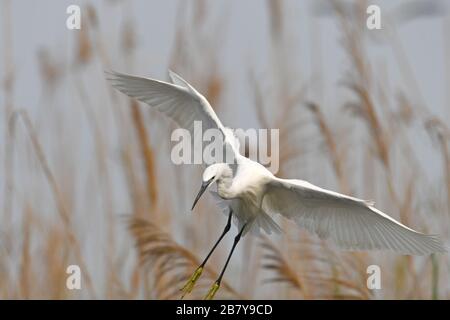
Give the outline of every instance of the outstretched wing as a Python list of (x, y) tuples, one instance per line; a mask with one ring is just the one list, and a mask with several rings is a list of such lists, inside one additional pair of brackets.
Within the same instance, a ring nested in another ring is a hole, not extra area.
[[(169, 74), (173, 83), (169, 83), (162, 81), (127, 75), (115, 72), (107, 72), (108, 79), (115, 88), (127, 95), (140, 101), (145, 103), (163, 113), (177, 123), (179, 127), (189, 130), (193, 141), (199, 138), (195, 136), (209, 129), (218, 129), (222, 134), (222, 141), (226, 152), (230, 152), (233, 159), (239, 152), (239, 144), (231, 129), (224, 127), (205, 97), (192, 87), (189, 83), (173, 72), (169, 70)], [(194, 131), (194, 124), (196, 121), (201, 122), (201, 131), (198, 130)]]
[(340, 247), (353, 250), (386, 249), (404, 254), (421, 255), (430, 254), (434, 252), (443, 252), (447, 250), (442, 243), (436, 236), (419, 233), (409, 228), (373, 207), (369, 202), (323, 189), (301, 180), (290, 180), (274, 178), (268, 185), (263, 204), (268, 212), (279, 213), (285, 217), (293, 220), (300, 226), (316, 234), (323, 239), (331, 239)]

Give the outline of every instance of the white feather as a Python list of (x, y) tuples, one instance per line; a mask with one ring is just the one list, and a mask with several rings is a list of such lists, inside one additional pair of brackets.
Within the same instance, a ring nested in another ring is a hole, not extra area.
[(238, 152), (239, 144), (231, 129), (225, 128), (204, 96), (200, 94), (197, 90), (186, 81), (174, 72), (169, 71), (169, 75), (173, 83), (169, 83), (153, 79), (132, 76), (114, 72), (106, 72), (108, 79), (114, 87), (123, 93), (140, 101), (145, 103), (161, 112), (177, 123), (179, 127), (189, 130), (191, 134), (192, 139), (195, 139), (194, 134), (194, 121), (201, 121), (203, 133), (209, 129), (218, 129), (222, 132), (224, 139), (224, 148), (228, 151), (232, 152), (233, 159)]
[(274, 178), (269, 184), (264, 199), (264, 205), (266, 210), (273, 213), (278, 213), (294, 221), (299, 225), (318, 235), (320, 238), (333, 240), (338, 246), (346, 249), (357, 250), (386, 249), (404, 254), (423, 255), (435, 252), (443, 252), (447, 250), (436, 236), (423, 234), (413, 230), (390, 217), (372, 206), (372, 203), (323, 189), (301, 180), (290, 180)]

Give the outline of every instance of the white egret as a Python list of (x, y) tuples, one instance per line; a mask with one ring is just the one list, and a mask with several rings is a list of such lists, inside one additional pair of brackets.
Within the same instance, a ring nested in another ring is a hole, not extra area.
[(436, 236), (420, 233), (402, 224), (374, 207), (373, 203), (324, 189), (302, 180), (279, 179), (262, 165), (239, 154), (239, 145), (231, 130), (223, 126), (207, 100), (186, 81), (174, 73), (169, 71), (172, 83), (126, 75), (113, 72), (109, 74), (109, 79), (114, 87), (127, 95), (145, 103), (165, 114), (183, 128), (193, 130), (193, 121), (201, 121), (204, 128), (215, 128), (222, 131), (224, 147), (233, 153), (234, 163), (216, 163), (207, 167), (203, 173), (201, 189), (194, 201), (192, 209), (208, 187), (216, 183), (217, 189), (216, 196), (229, 211), (227, 224), (221, 235), (203, 262), (194, 273), (183, 288), (184, 294), (189, 293), (193, 288), (211, 254), (228, 231), (233, 217), (238, 229), (232, 248), (220, 275), (207, 294), (206, 299), (212, 299), (219, 288), (223, 276), (232, 254), (241, 237), (250, 231), (257, 233), (261, 228), (268, 234), (281, 231), (279, 227), (270, 215), (280, 214), (324, 239), (330, 239), (340, 247), (345, 249), (360, 250), (385, 249), (403, 254), (422, 255), (446, 251), (444, 245)]

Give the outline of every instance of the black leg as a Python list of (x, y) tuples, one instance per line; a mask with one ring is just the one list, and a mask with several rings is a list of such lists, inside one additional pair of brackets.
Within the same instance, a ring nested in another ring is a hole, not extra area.
[(244, 225), (236, 236), (234, 240), (233, 245), (230, 252), (228, 256), (225, 264), (218, 278), (209, 291), (205, 298), (205, 299), (210, 300), (208, 299), (213, 299), (215, 294), (219, 288), (220, 286), (221, 281), (226, 269), (229, 262), (236, 246), (239, 241), (244, 230), (247, 224), (244, 224)]
[(204, 267), (211, 255), (214, 251), (220, 242), (226, 234), (230, 230), (231, 224), (232, 213), (233, 213), (232, 209), (230, 207), (230, 210), (228, 218), (227, 223), (221, 235), (214, 245), (200, 266), (200, 267)]
[(230, 229), (231, 225), (231, 220), (233, 212), (231, 208), (230, 209), (227, 224), (224, 229), (221, 235), (212, 248), (200, 266), (196, 269), (192, 275), (186, 283), (181, 290), (183, 293), (182, 298), (188, 293), (190, 293), (194, 287), (196, 282), (199, 278), (203, 272), (203, 268), (214, 251), (220, 242), (226, 234)]
[(217, 283), (220, 285), (221, 281), (226, 269), (229, 262), (236, 246), (240, 239), (243, 232), (245, 228), (246, 224), (244, 224), (244, 225), (234, 239), (233, 245), (230, 252), (228, 256), (225, 264), (216, 282)]

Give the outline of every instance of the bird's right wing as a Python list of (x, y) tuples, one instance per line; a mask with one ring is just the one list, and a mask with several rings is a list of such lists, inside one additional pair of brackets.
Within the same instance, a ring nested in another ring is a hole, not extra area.
[(192, 140), (196, 139), (194, 129), (194, 121), (200, 121), (203, 134), (207, 129), (219, 129), (223, 136), (223, 142), (226, 150), (231, 152), (233, 156), (239, 154), (239, 144), (231, 129), (224, 127), (205, 97), (203, 96), (186, 81), (172, 71), (168, 71), (173, 83), (169, 83), (162, 81), (122, 74), (115, 72), (107, 72), (108, 79), (115, 88), (127, 95), (140, 101), (145, 103), (163, 113), (177, 123), (179, 127), (190, 130)]
[(321, 238), (333, 240), (340, 247), (353, 250), (386, 249), (404, 254), (423, 255), (438, 252), (443, 252), (447, 250), (442, 243), (436, 236), (419, 233), (407, 227), (375, 208), (369, 202), (323, 189), (301, 180), (291, 180), (275, 178), (268, 183), (263, 202), (264, 210), (273, 213), (279, 213), (285, 217), (293, 220), (300, 226), (316, 234)]

